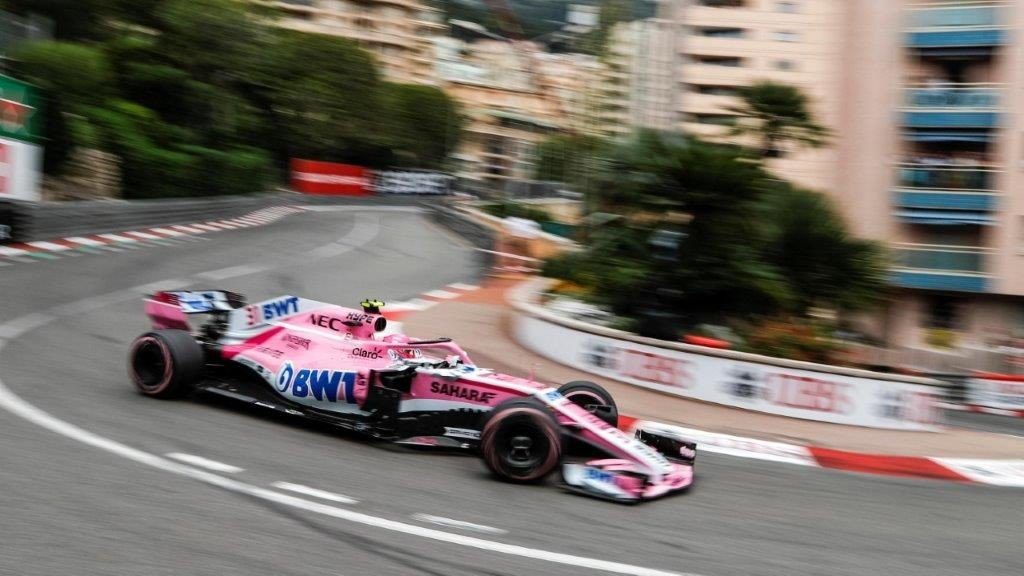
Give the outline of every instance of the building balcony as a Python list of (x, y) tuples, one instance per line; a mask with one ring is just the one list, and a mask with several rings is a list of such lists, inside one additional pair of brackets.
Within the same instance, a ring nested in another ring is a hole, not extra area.
[(751, 41), (745, 37), (721, 37), (690, 35), (682, 46), (684, 54), (699, 55), (730, 56), (742, 57), (751, 55), (753, 47)]
[(905, 164), (898, 168), (897, 186), (894, 192), (894, 205), (904, 209), (965, 211), (976, 212), (988, 212), (996, 209), (999, 194), (994, 188), (994, 180), (998, 171), (990, 168), (946, 166), (938, 166), (922, 164)]
[(935, 290), (970, 292), (984, 292), (988, 290), (991, 280), (991, 275), (987, 274), (987, 260), (991, 250), (979, 247), (969, 247), (917, 244), (903, 244), (894, 246), (896, 261), (890, 273), (890, 283), (899, 287)]
[(727, 113), (738, 104), (738, 98), (734, 96), (711, 94), (703, 94), (695, 91), (687, 92), (682, 95), (682, 110), (687, 113), (694, 113), (717, 114)]
[[(1008, 19), (1007, 6), (1000, 3), (986, 3), (978, 2), (959, 5), (943, 5), (931, 7), (922, 7), (909, 10), (906, 42), (909, 47), (926, 51), (933, 50), (965, 50), (969, 54), (971, 49), (996, 47), (1007, 43), (1008, 36), (1005, 24)], [(952, 51), (949, 55), (957, 55)]]
[(903, 118), (904, 125), (911, 128), (993, 128), (998, 125), (1001, 93), (1000, 89), (987, 84), (941, 84), (927, 87), (915, 86), (905, 89), (905, 95)]
[(758, 70), (749, 68), (745, 66), (727, 66), (696, 62), (692, 62), (682, 65), (680, 77), (684, 79), (699, 79), (703, 83), (738, 86), (746, 86), (754, 83), (761, 79), (762, 73)]

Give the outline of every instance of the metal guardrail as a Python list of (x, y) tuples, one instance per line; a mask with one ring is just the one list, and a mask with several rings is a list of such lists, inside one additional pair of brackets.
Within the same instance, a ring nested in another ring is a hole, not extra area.
[(1007, 13), (1007, 7), (1004, 3), (990, 2), (961, 2), (947, 5), (938, 4), (915, 6), (909, 11), (908, 24), (911, 29), (950, 29), (979, 28), (998, 26), (1006, 23)]
[(898, 266), (902, 268), (925, 270), (934, 270), (954, 272), (981, 273), (986, 270), (985, 259), (992, 251), (988, 249), (977, 247), (964, 247), (952, 246), (903, 244), (895, 246)]
[(451, 230), (475, 246), (478, 260), (476, 264), (485, 270), (492, 268), (494, 262), (495, 233), (492, 229), (475, 221), (467, 215), (447, 204), (429, 203), (423, 203), (422, 205), (430, 210), (437, 223)]
[(118, 200), (105, 200), (38, 203), (0, 200), (0, 243), (36, 241), (63, 237), (115, 232), (158, 226), (197, 223), (205, 221), (237, 217), (265, 207), (288, 204), (309, 205), (368, 204), (387, 206), (423, 206), (434, 210), (438, 221), (465, 237), (478, 248), (491, 249), (494, 245), (493, 237), (487, 228), (458, 213), (436, 196), (427, 201), (425, 196), (392, 195), (369, 197), (314, 196), (297, 194), (282, 189), (277, 192), (251, 195), (126, 201)]
[(195, 199), (171, 199), (128, 201), (89, 201), (54, 203), (20, 203), (17, 208), (23, 224), (15, 232), (14, 241), (42, 240), (61, 237), (121, 231), (149, 227), (192, 223), (240, 216), (247, 212), (274, 205), (295, 201), (294, 197), (281, 194), (261, 194), (248, 196), (235, 196)]
[(929, 190), (951, 190), (994, 191), (994, 180), (997, 170), (967, 166), (935, 166), (923, 164), (906, 164), (898, 166), (899, 174), (898, 183), (899, 187)]
[(989, 110), (998, 109), (1000, 103), (1001, 89), (993, 87), (949, 84), (945, 85), (907, 88), (905, 92), (906, 106), (910, 108), (941, 109), (966, 109)]

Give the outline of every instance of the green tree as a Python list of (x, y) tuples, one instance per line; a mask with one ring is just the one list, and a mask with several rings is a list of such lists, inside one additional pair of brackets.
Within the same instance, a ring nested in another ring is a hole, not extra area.
[(811, 306), (831, 307), (846, 311), (862, 310), (876, 304), (884, 296), (888, 266), (883, 248), (877, 243), (853, 237), (837, 211), (827, 197), (817, 192), (795, 188), (785, 183), (775, 183), (765, 198), (765, 209), (761, 216), (766, 230), (765, 258), (789, 280), (793, 296), (790, 312), (804, 316)]
[(586, 179), (595, 158), (599, 156), (603, 147), (607, 145), (605, 141), (597, 137), (586, 135), (555, 135), (546, 139), (538, 145), (534, 177), (539, 180), (562, 182), (576, 184), (580, 184)]
[[(610, 149), (594, 182), (596, 210), (626, 215), (626, 225), (596, 230), (584, 255), (578, 257), (581, 272), (596, 271), (593, 275), (573, 279), (597, 289), (595, 295), (621, 313), (634, 314), (644, 307), (655, 306), (681, 315), (693, 322), (770, 312), (786, 306), (790, 296), (785, 280), (761, 256), (764, 235), (751, 215), (756, 209), (767, 177), (757, 161), (738, 148), (695, 141), (683, 141), (648, 131)], [(683, 233), (685, 238), (669, 261), (653, 259), (648, 243), (655, 229)], [(599, 277), (608, 273), (618, 280), (609, 285)]]
[(434, 87), (392, 83), (384, 83), (383, 88), (387, 115), (391, 121), (391, 136), (396, 159), (404, 165), (420, 168), (440, 169), (448, 155), (458, 146), (464, 121), (457, 103), (441, 90)]
[(105, 32), (103, 25), (108, 14), (112, 0), (3, 0), (0, 4), (0, 8), (23, 15), (38, 14), (52, 21), (54, 38), (62, 40), (97, 39)]
[(732, 135), (751, 135), (759, 140), (760, 153), (762, 157), (773, 157), (781, 154), (783, 145), (791, 144), (819, 147), (827, 143), (828, 131), (816, 122), (809, 108), (807, 96), (794, 86), (765, 81), (740, 89), (741, 104), (729, 110), (742, 118), (732, 131)]
[(95, 134), (84, 114), (87, 107), (101, 104), (111, 93), (113, 74), (105, 54), (96, 47), (60, 41), (33, 42), (23, 46), (12, 55), (17, 65), (15, 74), (40, 87), (44, 102), (44, 128), (46, 140), (44, 148), (44, 171), (49, 174), (59, 174), (73, 149), (78, 146), (90, 146), (95, 144)]
[(373, 167), (392, 165), (389, 144), (390, 137), (382, 95), (382, 82), (371, 55), (347, 39), (282, 30), (277, 32), (262, 59), (262, 64), (253, 73), (253, 87), (250, 94), (259, 104), (271, 131), (268, 143), (280, 161), (296, 157), (358, 163)]
[[(742, 148), (646, 132), (605, 150), (593, 185), (595, 210), (624, 216), (615, 222), (590, 231), (583, 251), (555, 258), (546, 264), (545, 273), (572, 281), (588, 289), (592, 298), (613, 308), (617, 313), (634, 318), (656, 309), (677, 314), (679, 326), (707, 322), (754, 321), (765, 316), (804, 316), (812, 306), (825, 306), (845, 310), (860, 310), (875, 304), (884, 291), (887, 260), (877, 244), (853, 237), (832, 205), (822, 194), (798, 189), (767, 175), (758, 158)], [(673, 232), (679, 240), (676, 248), (655, 248), (651, 240), (661, 240)]]

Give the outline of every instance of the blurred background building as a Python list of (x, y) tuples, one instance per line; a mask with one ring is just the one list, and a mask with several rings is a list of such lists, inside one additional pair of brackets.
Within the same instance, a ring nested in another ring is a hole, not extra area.
[[(374, 54), (385, 79), (394, 82), (434, 85), (459, 101), (466, 132), (447, 166), (464, 181), (483, 189), (506, 191), (511, 183), (533, 180), (537, 146), (551, 135), (601, 135), (622, 139), (640, 128), (686, 133), (709, 140), (751, 144), (732, 133), (743, 88), (767, 80), (794, 87), (808, 97), (813, 117), (832, 133), (823, 148), (790, 147), (765, 162), (777, 176), (832, 196), (857, 235), (887, 243), (895, 259), (889, 282), (897, 291), (885, 312), (867, 320), (871, 332), (894, 344), (927, 347), (941, 337), (962, 345), (985, 345), (1024, 331), (1024, 175), (1024, 133), (1019, 126), (1024, 110), (1024, 2), (1005, 0), (598, 0), (561, 3), (561, 22), (550, 23), (551, 13), (521, 26), (516, 17), (525, 10), (513, 0), (466, 0), (438, 5), (424, 0), (252, 0), (276, 11), (278, 27), (351, 39)], [(0, 57), (14, 44), (48, 35), (48, 23), (28, 15), (0, 16)], [(477, 11), (473, 21), (452, 17), (454, 4)], [(604, 9), (619, 9), (616, 18), (605, 18)]]
[[(564, 129), (567, 117), (555, 86), (541, 80), (542, 63), (538, 57), (539, 47), (531, 43), (506, 40), (485, 40), (466, 42), (453, 38), (444, 38), (436, 41), (437, 73), (442, 87), (462, 104), (466, 122), (465, 133), (454, 157), (457, 176), (469, 182), (491, 188), (501, 188), (510, 180), (530, 180), (533, 175), (534, 153), (536, 146), (549, 135)], [(558, 84), (563, 94), (572, 91), (574, 84), (563, 81)], [(566, 100), (571, 106), (576, 96), (569, 95)], [(555, 60), (546, 64), (553, 67)]]
[[(858, 1), (834, 0), (664, 0), (659, 7), (663, 19), (673, 21), (678, 34), (676, 41), (677, 126), (687, 133), (714, 140), (722, 139), (739, 118), (731, 108), (738, 104), (737, 89), (767, 80), (796, 87), (810, 98), (812, 113), (826, 127), (837, 126), (841, 112), (844, 43), (842, 39), (847, 6)], [(789, 151), (771, 162), (771, 167), (786, 178), (800, 185), (823, 190), (835, 188), (836, 149), (827, 147), (819, 149), (801, 149)]]
[[(644, 74), (642, 59), (630, 60), (638, 42), (676, 51), (675, 86), (676, 122), (660, 124), (711, 140), (737, 141), (729, 133), (736, 120), (737, 89), (765, 79), (797, 87), (810, 98), (813, 115), (832, 132), (831, 144), (818, 149), (793, 149), (767, 162), (772, 170), (789, 181), (833, 195), (857, 234), (886, 242), (892, 248), (896, 262), (890, 281), (900, 291), (884, 315), (875, 319), (872, 331), (897, 344), (920, 345), (953, 331), (968, 346), (1001, 339), (1024, 326), (1024, 201), (1019, 197), (1023, 152), (1018, 122), (1024, 112), (1024, 54), (1009, 32), (1024, 25), (1024, 9), (1019, 2), (872, 0), (665, 0), (659, 4), (659, 22), (672, 22), (677, 35), (668, 42), (657, 42), (661, 27), (649, 28), (638, 22), (617, 26), (608, 52), (609, 77), (632, 81)], [(608, 133), (627, 133), (626, 91), (606, 90), (605, 126), (618, 117), (624, 121)]]
[(602, 134), (615, 137), (625, 136), (638, 128), (661, 129), (675, 125), (677, 97), (674, 51), (677, 33), (675, 22), (655, 17), (615, 24), (610, 31), (600, 76), (601, 100), (595, 115)]
[(280, 16), (277, 22), (280, 26), (299, 31), (339, 36), (353, 40), (375, 55), (386, 78), (391, 81), (424, 84), (435, 84), (432, 38), (444, 34), (447, 28), (441, 11), (420, 0), (279, 0), (275, 2), (263, 2), (280, 9)]

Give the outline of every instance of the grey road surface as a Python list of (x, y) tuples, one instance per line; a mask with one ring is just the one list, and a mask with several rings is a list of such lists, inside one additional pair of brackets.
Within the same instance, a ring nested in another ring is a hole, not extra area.
[[(211, 401), (157, 401), (136, 395), (125, 377), (124, 355), (129, 341), (147, 328), (136, 291), (155, 282), (236, 290), (256, 299), (287, 293), (353, 305), (361, 298), (405, 299), (445, 284), (478, 280), (474, 250), (420, 216), (409, 212), (364, 210), (300, 214), (263, 228), (224, 232), (168, 245), (7, 266), (0, 270), (0, 380), (15, 395), (60, 421), (150, 455), (188, 453), (242, 469), (214, 473), (228, 481), (284, 494), (272, 484), (286, 481), (358, 500), (341, 504), (313, 496), (291, 495), (342, 511), (333, 515), (169, 472), (53, 432), (5, 410), (0, 410), (0, 575), (91, 575), (496, 575), (605, 573), (590, 561), (618, 561), (617, 573), (656, 574), (655, 570), (710, 576), (771, 575), (1012, 575), (1024, 573), (1024, 493), (1015, 490), (924, 481), (888, 479), (701, 454), (696, 487), (686, 495), (629, 508), (562, 493), (556, 485), (518, 486), (495, 482), (475, 457), (401, 449)], [(387, 522), (456, 534), (455, 541), (440, 541)], [(519, 554), (471, 539), (514, 544)]]

